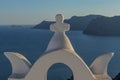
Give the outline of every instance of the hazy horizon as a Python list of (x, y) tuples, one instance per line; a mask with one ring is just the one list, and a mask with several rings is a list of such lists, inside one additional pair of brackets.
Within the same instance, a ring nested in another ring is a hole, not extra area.
[(32, 1), (24, 0), (1, 0), (0, 3), (0, 25), (25, 25), (29, 24), (34, 25), (40, 23), (40, 22), (45, 20), (50, 21), (54, 21), (54, 16), (59, 13), (63, 14), (65, 17), (65, 19), (68, 19), (73, 16), (83, 16), (91, 14), (101, 15), (108, 16), (113, 16), (120, 15), (120, 0), (59, 0), (53, 1), (49, 0), (36, 0)]

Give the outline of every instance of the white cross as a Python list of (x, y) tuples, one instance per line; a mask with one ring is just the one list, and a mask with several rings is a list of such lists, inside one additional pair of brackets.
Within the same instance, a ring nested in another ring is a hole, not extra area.
[(55, 18), (56, 18), (56, 23), (50, 25), (50, 30), (56, 32), (64, 32), (69, 30), (70, 29), (70, 25), (66, 23), (64, 23), (64, 18), (62, 14), (57, 14)]

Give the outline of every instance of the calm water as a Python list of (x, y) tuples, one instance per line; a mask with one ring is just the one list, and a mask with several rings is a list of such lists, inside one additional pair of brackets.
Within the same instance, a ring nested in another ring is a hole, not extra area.
[[(11, 51), (12, 52), (18, 52), (22, 54), (29, 59), (32, 64), (34, 63), (45, 50), (47, 46), (49, 41), (51, 38), (53, 34), (54, 33), (48, 30), (44, 30), (25, 28), (7, 27), (0, 27), (0, 80), (6, 80), (6, 79), (11, 72), (11, 66), (9, 62), (5, 56), (4, 56), (3, 52)], [(82, 34), (82, 32), (80, 31), (68, 31), (67, 34), (75, 50), (84, 60), (87, 64), (89, 66), (96, 57), (102, 54), (110, 52), (115, 52), (115, 56), (114, 57), (111, 61), (108, 67), (109, 67), (108, 71), (111, 76), (113, 77), (118, 73), (120, 72), (120, 37), (106, 37), (90, 36)], [(59, 65), (55, 66), (53, 66), (50, 70), (48, 74), (48, 77), (52, 79), (56, 79), (59, 78), (58, 80), (66, 78), (70, 76), (72, 72), (62, 65), (57, 64)]]

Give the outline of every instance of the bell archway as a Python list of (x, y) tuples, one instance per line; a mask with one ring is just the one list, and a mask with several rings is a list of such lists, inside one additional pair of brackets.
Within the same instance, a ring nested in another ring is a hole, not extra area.
[[(36, 79), (37, 80), (47, 80), (47, 76), (49, 68), (53, 65), (57, 63), (62, 63), (66, 65), (72, 70), (74, 78), (74, 80), (80, 80), (81, 77), (81, 80), (94, 80), (94, 77), (92, 73), (89, 69), (84, 62), (75, 52), (67, 50), (68, 49), (61, 49), (63, 50), (52, 51), (54, 52), (49, 52), (49, 54), (46, 53), (45, 55), (41, 56), (33, 66), (29, 73), (28, 74), (26, 78), (29, 78), (25, 80), (27, 80), (31, 79), (32, 80)], [(86, 76), (87, 74), (87, 78)], [(35, 74), (37, 75), (34, 75)]]
[(47, 80), (68, 80), (72, 78), (73, 76), (72, 77), (73, 73), (72, 71), (66, 64), (60, 63), (56, 63), (54, 64), (48, 69), (47, 76)]

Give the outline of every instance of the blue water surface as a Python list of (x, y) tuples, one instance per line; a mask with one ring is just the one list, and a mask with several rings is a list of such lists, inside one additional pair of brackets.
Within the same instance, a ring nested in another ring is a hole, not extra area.
[[(48, 30), (32, 29), (31, 27), (27, 28), (12, 27), (8, 26), (0, 26), (0, 80), (6, 80), (11, 73), (11, 65), (7, 58), (5, 57), (3, 53), (6, 52), (17, 52), (23, 54), (32, 64), (42, 55), (46, 48), (53, 34), (54, 33)], [(87, 64), (89, 66), (96, 57), (100, 55), (105, 53), (114, 52), (115, 54), (108, 67), (108, 72), (110, 76), (115, 77), (120, 71), (120, 37), (110, 37), (94, 36), (83, 35), (82, 31), (69, 31), (68, 33), (67, 31), (67, 36), (68, 36), (75, 50), (83, 59)], [(59, 65), (52, 67), (48, 74), (49, 80), (54, 79), (52, 78), (59, 80), (63, 79), (66, 80), (66, 78), (71, 76), (73, 74), (68, 69), (66, 66)]]

